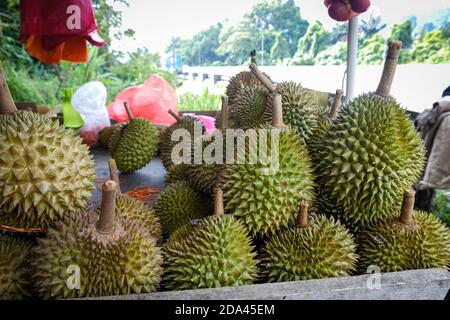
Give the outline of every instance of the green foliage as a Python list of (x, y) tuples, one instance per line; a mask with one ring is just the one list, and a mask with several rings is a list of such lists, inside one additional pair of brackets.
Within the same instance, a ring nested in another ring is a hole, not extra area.
[(305, 35), (299, 40), (298, 45), (297, 52), (292, 64), (309, 65), (314, 65), (316, 56), (325, 49), (330, 46), (330, 39), (331, 35), (330, 32), (326, 31), (322, 24), (318, 21), (314, 24), (309, 26)]
[(412, 24), (410, 20), (408, 20), (400, 24), (396, 24), (392, 27), (390, 35), (388, 39), (391, 40), (398, 40), (402, 41), (404, 50), (405, 49), (407, 49), (411, 47), (413, 42), (412, 31), (413, 31)]
[(449, 27), (441, 30), (434, 30), (430, 32), (423, 35), (414, 45), (410, 53), (409, 54), (411, 62), (420, 63), (431, 63), (435, 64), (440, 63), (450, 63), (450, 44)]
[(219, 110), (221, 106), (221, 99), (220, 95), (215, 95), (210, 93), (208, 88), (206, 87), (201, 95), (197, 95), (190, 93), (185, 93), (179, 97), (179, 107), (180, 111), (202, 111)]
[(359, 38), (358, 62), (359, 64), (368, 65), (377, 64), (381, 64), (384, 60), (384, 52), (386, 48), (386, 44), (385, 40), (380, 34), (375, 34), (370, 37), (366, 38)]
[(434, 209), (433, 213), (443, 221), (450, 227), (450, 200), (449, 193), (448, 191), (440, 190), (436, 190), (435, 195), (433, 199), (432, 205)]

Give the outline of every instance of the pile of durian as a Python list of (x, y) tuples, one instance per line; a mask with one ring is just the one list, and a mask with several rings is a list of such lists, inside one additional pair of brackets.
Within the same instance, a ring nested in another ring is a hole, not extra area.
[[(414, 184), (423, 170), (425, 159), (424, 148), (404, 108), (389, 95), (401, 46), (401, 42), (393, 41), (389, 45), (382, 77), (376, 91), (357, 97), (341, 108), (339, 89), (330, 109), (315, 105), (310, 92), (295, 82), (275, 83), (254, 64), (231, 79), (217, 117), (218, 132), (223, 133), (228, 129), (253, 129), (257, 137), (270, 130), (268, 149), (277, 153), (276, 172), (267, 172), (267, 163), (250, 161), (250, 149), (245, 151), (245, 161), (231, 164), (199, 163), (176, 164), (171, 156), (176, 144), (171, 138), (175, 129), (184, 129), (193, 134), (201, 124), (195, 118), (175, 116), (177, 123), (162, 131), (146, 120), (134, 117), (125, 105), (131, 121), (114, 127), (101, 138), (108, 144), (113, 160), (109, 160), (110, 178), (102, 187), (102, 201), (98, 207), (90, 211), (89, 202), (95, 176), (94, 163), (89, 151), (73, 133), (45, 116), (17, 110), (12, 100), (0, 65), (0, 225), (30, 232), (0, 232), (0, 299), (62, 299), (146, 293), (158, 290), (176, 290), (208, 288), (357, 275), (365, 272), (369, 266), (378, 266), (382, 272), (432, 268), (450, 268), (450, 230), (432, 214), (414, 210)], [(129, 173), (144, 167), (158, 152), (167, 171), (166, 185), (153, 208), (121, 193), (118, 172)], [(201, 129), (202, 143), (189, 142), (188, 148), (206, 150), (205, 140), (223, 139), (222, 135), (207, 136)], [(278, 148), (273, 148), (272, 138), (277, 137)]]

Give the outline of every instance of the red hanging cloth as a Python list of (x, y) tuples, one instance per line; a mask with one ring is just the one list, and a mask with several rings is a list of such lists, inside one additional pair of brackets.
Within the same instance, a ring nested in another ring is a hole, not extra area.
[(73, 62), (88, 62), (88, 57), (86, 40), (96, 46), (102, 46), (106, 43), (99, 35), (91, 0), (21, 0), (20, 5), (21, 23), (20, 40), (25, 43), (27, 52), (32, 56), (47, 64), (59, 63), (62, 59)]

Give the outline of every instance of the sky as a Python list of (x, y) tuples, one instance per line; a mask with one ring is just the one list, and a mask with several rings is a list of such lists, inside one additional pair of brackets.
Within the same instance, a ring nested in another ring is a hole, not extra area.
[[(113, 48), (123, 51), (133, 51), (140, 47), (146, 47), (152, 52), (163, 52), (170, 43), (172, 37), (179, 36), (183, 38), (188, 38), (214, 24), (227, 20), (232, 24), (237, 22), (261, 0), (129, 0), (130, 7), (118, 6), (123, 13), (123, 28), (133, 28), (136, 32), (134, 40), (129, 39), (114, 43)], [(409, 16), (414, 15), (421, 17), (426, 17), (450, 6), (450, 0), (372, 0), (372, 10), (380, 14), (384, 22), (390, 25), (403, 21)], [(328, 15), (322, 0), (294, 0), (300, 8), (302, 17), (311, 22), (317, 20), (330, 30), (336, 23)]]

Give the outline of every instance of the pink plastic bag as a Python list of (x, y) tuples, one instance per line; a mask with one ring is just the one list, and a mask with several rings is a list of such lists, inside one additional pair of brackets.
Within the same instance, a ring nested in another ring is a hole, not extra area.
[(118, 94), (115, 101), (108, 106), (109, 117), (119, 123), (129, 121), (128, 117), (124, 107), (124, 102), (127, 102), (135, 118), (144, 118), (156, 124), (172, 125), (177, 121), (168, 113), (169, 108), (178, 114), (178, 106), (176, 94), (168, 82), (156, 75), (152, 75), (144, 84), (127, 88)]

